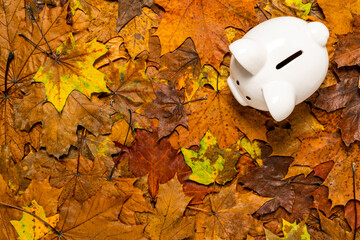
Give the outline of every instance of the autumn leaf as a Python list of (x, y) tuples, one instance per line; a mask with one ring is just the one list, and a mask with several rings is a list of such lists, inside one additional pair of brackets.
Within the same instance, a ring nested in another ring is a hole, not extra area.
[[(16, 230), (19, 235), (19, 239), (23, 240), (32, 239), (36, 240), (40, 239), (45, 236), (52, 233), (52, 229), (41, 221), (28, 213), (24, 212), (21, 220), (19, 221), (14, 220), (10, 221)], [(27, 211), (32, 213), (40, 218), (51, 226), (55, 226), (59, 220), (59, 214), (50, 217), (46, 217), (43, 207), (38, 204), (34, 199), (29, 207), (22, 207)]]
[(63, 35), (67, 33), (70, 29), (65, 23), (65, 19), (66, 11), (62, 7), (50, 8), (45, 7), (41, 13), (36, 16), (32, 15), (32, 19), (37, 19), (38, 28), (34, 22), (29, 20), (24, 1), (2, 1), (0, 8), (0, 32), (4, 33), (0, 40), (0, 87), (1, 91), (0, 96), (1, 100), (0, 105), (0, 144), (8, 146), (11, 154), (10, 157), (13, 162), (18, 162), (24, 157), (26, 144), (30, 143), (33, 147), (37, 147), (37, 140), (35, 136), (38, 129), (28, 133), (21, 131), (15, 127), (14, 102), (21, 97), (18, 87), (31, 79), (44, 60), (46, 56), (26, 40), (30, 38), (36, 45), (43, 49), (48, 49), (48, 45), (45, 42), (39, 29), (41, 28), (45, 37), (51, 38), (48, 42), (49, 46), (58, 46), (64, 38)]
[(144, 104), (150, 102), (155, 98), (152, 86), (150, 81), (145, 74), (146, 65), (144, 57), (134, 60), (132, 60), (123, 65), (119, 65), (112, 63), (110, 65), (110, 70), (104, 69), (102, 71), (110, 72), (107, 78), (107, 84), (111, 92), (110, 94), (113, 108), (128, 122), (130, 118), (129, 114), (129, 110), (132, 111), (132, 125), (136, 128), (141, 128), (150, 129), (150, 123), (148, 119), (134, 112)]
[(153, 87), (157, 98), (150, 103), (147, 103), (137, 110), (137, 112), (150, 118), (157, 118), (159, 121), (159, 140), (163, 137), (168, 136), (179, 124), (187, 128), (189, 111), (185, 106), (188, 102), (185, 102), (185, 97), (183, 91), (178, 91), (174, 88), (164, 83), (158, 82), (153, 81)]
[(257, 23), (254, 6), (256, 2), (251, 0), (241, 1), (218, 1), (212, 0), (204, 2), (197, 0), (176, 1), (162, 0), (156, 0), (155, 3), (163, 7), (166, 12), (155, 35), (159, 36), (162, 47), (161, 55), (173, 51), (185, 41), (189, 36), (194, 42), (202, 64), (208, 64), (212, 65), (216, 68), (218, 68), (225, 54), (228, 50), (228, 42), (224, 31), (226, 27), (233, 27), (240, 28), (246, 31)]
[(343, 69), (336, 70), (336, 73), (340, 79), (339, 83), (333, 86), (319, 89), (319, 97), (316, 99), (315, 106), (320, 108), (329, 112), (344, 108), (342, 111), (341, 117), (342, 119), (339, 124), (339, 128), (341, 129), (342, 138), (346, 145), (348, 146), (356, 140), (360, 140), (359, 115), (360, 101), (360, 97), (358, 93), (358, 87), (360, 72), (356, 69), (343, 68)]
[(313, 4), (309, 3), (303, 4), (302, 0), (271, 0), (269, 1), (268, 1), (266, 6), (264, 9), (270, 13), (271, 13), (272, 17), (273, 18), (283, 16), (295, 16), (303, 19), (307, 19), (306, 18), (310, 12), (311, 6)]
[(348, 66), (352, 66), (356, 65), (360, 66), (360, 33), (359, 29), (360, 25), (360, 15), (357, 15), (353, 17), (355, 18), (353, 28), (354, 31), (347, 34), (338, 36), (339, 41), (335, 51), (334, 58), (335, 62), (337, 63), (338, 67)]
[(267, 197), (271, 197), (275, 198), (265, 204), (258, 211), (259, 214), (263, 214), (275, 211), (279, 206), (283, 207), (285, 209), (289, 212), (292, 212), (292, 207), (294, 202), (295, 196), (294, 190), (292, 186), (288, 184), (288, 181), (281, 179), (285, 177), (287, 172), (288, 168), (293, 160), (291, 157), (272, 156), (267, 158), (263, 159), (263, 166), (255, 169), (248, 174), (238, 180), (246, 187), (252, 189), (262, 196)]
[(319, 213), (319, 219), (321, 232), (320, 232), (323, 237), (329, 239), (340, 239), (349, 240), (353, 239), (353, 233), (349, 232), (342, 228), (340, 224), (335, 220), (337, 219), (332, 220), (325, 217), (320, 211)]
[[(11, 208), (5, 207), (2, 204), (0, 207), (0, 220), (2, 224), (0, 226), (0, 238), (6, 240), (11, 240), (16, 239), (17, 235), (15, 230), (12, 225), (11, 226), (10, 220), (18, 219), (22, 218), (20, 212)], [(10, 193), (9, 188), (6, 183), (2, 176), (0, 174), (0, 202), (13, 205), (16, 205), (14, 197), (14, 195)]]
[(34, 77), (34, 81), (44, 83), (46, 91), (47, 100), (51, 102), (60, 113), (63, 109), (66, 101), (70, 93), (75, 89), (90, 98), (92, 93), (99, 92), (108, 92), (104, 79), (104, 75), (93, 67), (95, 60), (107, 52), (106, 46), (96, 42), (96, 39), (88, 43), (81, 45), (76, 44), (73, 36), (71, 33), (69, 39), (56, 49), (56, 56), (49, 57), (45, 63), (40, 68)]
[(189, 37), (181, 46), (174, 51), (169, 53), (164, 54), (160, 59), (160, 67), (159, 72), (156, 78), (168, 80), (171, 84), (177, 86), (178, 90), (184, 89), (185, 95), (187, 101), (191, 100), (193, 96), (198, 89), (200, 85), (199, 81), (201, 64), (193, 42)]
[(41, 146), (45, 147), (48, 153), (58, 158), (63, 155), (68, 153), (70, 146), (77, 146), (77, 137), (76, 133), (78, 126), (82, 126), (97, 137), (100, 134), (106, 134), (111, 132), (112, 121), (111, 116), (115, 111), (101, 99), (94, 96), (90, 100), (78, 91), (74, 91), (69, 95), (66, 105), (60, 115), (51, 103), (46, 102), (45, 90), (42, 84), (35, 83), (25, 87), (22, 90), (25, 94), (22, 99), (17, 100), (15, 106), (16, 126), (24, 130), (29, 131), (33, 125), (39, 122), (42, 122), (41, 139)]
[(121, 209), (126, 199), (124, 196), (114, 195), (107, 195), (106, 191), (99, 191), (98, 193), (86, 201), (82, 204), (74, 199), (70, 199), (60, 210), (60, 220), (56, 228), (61, 231), (61, 235), (53, 236), (62, 239), (70, 239), (75, 240), (92, 239), (96, 240), (109, 239), (119, 240), (124, 239), (142, 239), (142, 233), (144, 226), (142, 225), (126, 225), (121, 223), (118, 219)]
[(193, 145), (198, 145), (200, 140), (208, 130), (217, 138), (220, 148), (227, 148), (236, 142), (240, 137), (245, 135), (251, 140), (257, 139), (266, 141), (266, 136), (265, 122), (267, 117), (262, 116), (259, 112), (253, 109), (247, 108), (239, 105), (233, 97), (228, 87), (217, 91), (205, 87), (201, 87), (194, 96), (194, 99), (207, 99), (191, 103), (190, 108), (190, 113), (188, 127), (190, 132), (182, 131), (180, 129), (179, 144), (183, 147), (187, 148)]
[(69, 3), (72, 15), (75, 15), (76, 10), (79, 9), (89, 16), (90, 20), (91, 20), (97, 17), (99, 13), (99, 11), (90, 3), (89, 3), (85, 0), (70, 0)]
[(237, 172), (235, 166), (241, 154), (237, 151), (239, 147), (239, 143), (236, 143), (229, 148), (223, 150), (219, 148), (216, 138), (208, 131), (205, 135), (201, 140), (200, 145), (200, 150), (197, 152), (188, 149), (182, 148), (181, 150), (184, 156), (186, 164), (191, 168), (193, 173), (189, 177), (190, 180), (206, 185), (208, 185), (214, 182), (224, 185), (227, 182), (232, 180), (236, 176)]
[(289, 239), (310, 240), (310, 236), (307, 230), (307, 228), (305, 222), (306, 221), (302, 221), (298, 224), (297, 225), (296, 221), (293, 223), (287, 222), (284, 218), (282, 222), (283, 223), (282, 230), (284, 234), (284, 237), (279, 237), (274, 234), (268, 230), (264, 229), (265, 230), (266, 240), (272, 240)]
[(129, 155), (129, 167), (131, 171), (136, 177), (140, 177), (149, 174), (148, 178), (149, 192), (152, 198), (152, 201), (156, 201), (156, 197), (159, 190), (159, 184), (163, 184), (172, 179), (177, 171), (178, 167), (179, 156), (176, 150), (172, 148), (168, 140), (164, 138), (159, 141), (158, 140), (157, 132), (149, 133), (144, 130), (138, 130), (136, 133), (136, 140), (132, 147), (123, 150)]
[(153, 213), (147, 213), (146, 220), (147, 224), (144, 231), (146, 235), (151, 239), (157, 240), (160, 239), (182, 239), (191, 238), (194, 234), (194, 217), (185, 217), (184, 212), (191, 198), (185, 195), (182, 190), (182, 185), (178, 181), (176, 177), (165, 184), (161, 184), (159, 188), (159, 192), (156, 206)]
[[(124, 40), (125, 47), (128, 49), (130, 55), (133, 59), (140, 53), (146, 50), (149, 51), (149, 47), (148, 45), (151, 34), (150, 29), (158, 27), (159, 21), (159, 17), (151, 9), (144, 7), (138, 16), (137, 16), (128, 23), (120, 30), (119, 34)], [(121, 5), (120, 0), (119, 2), (119, 9), (125, 7)], [(140, 0), (136, 0), (134, 5), (132, 2), (131, 6), (135, 6), (135, 4)], [(125, 4), (125, 1), (121, 1)]]
[(240, 192), (236, 191), (236, 183), (232, 183), (231, 185), (221, 188), (219, 193), (210, 194), (205, 198), (204, 203), (200, 208), (188, 207), (191, 209), (197, 210), (196, 219), (196, 234), (199, 239), (244, 239), (248, 233), (252, 236), (258, 236), (263, 234), (263, 230), (260, 226), (258, 220), (250, 216), (269, 199), (261, 197), (251, 192), (246, 191), (242, 188)]
[(140, 16), (143, 10), (148, 8), (144, 8), (145, 6), (150, 7), (153, 3), (154, 0), (135, 0), (130, 2), (125, 0), (118, 0), (119, 5), (118, 12), (118, 16), (116, 24), (116, 28), (119, 32), (123, 27), (128, 25), (127, 23), (132, 19), (137, 16)]

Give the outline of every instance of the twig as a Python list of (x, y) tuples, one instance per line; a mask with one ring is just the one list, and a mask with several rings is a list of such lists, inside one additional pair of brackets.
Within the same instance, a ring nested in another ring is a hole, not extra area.
[(353, 195), (354, 205), (355, 217), (355, 221), (353, 240), (357, 239), (356, 238), (356, 234), (357, 220), (357, 214), (356, 197), (356, 185), (355, 178), (356, 180), (355, 175), (355, 162), (352, 162), (353, 181)]

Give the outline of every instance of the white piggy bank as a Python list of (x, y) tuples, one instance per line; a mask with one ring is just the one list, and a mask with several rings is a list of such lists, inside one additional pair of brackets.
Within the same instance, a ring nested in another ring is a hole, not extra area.
[(290, 115), (296, 104), (300, 103), (313, 94), (321, 84), (326, 75), (328, 67), (328, 56), (326, 45), (329, 36), (329, 32), (325, 25), (319, 22), (314, 22), (308, 23), (300, 19), (293, 17), (278, 17), (264, 22), (255, 27), (245, 34), (243, 38), (232, 43), (229, 47), (232, 54), (230, 66), (230, 76), (227, 81), (230, 88), (237, 101), (244, 106), (250, 106), (260, 110), (269, 111), (273, 118), (277, 121), (281, 121)]

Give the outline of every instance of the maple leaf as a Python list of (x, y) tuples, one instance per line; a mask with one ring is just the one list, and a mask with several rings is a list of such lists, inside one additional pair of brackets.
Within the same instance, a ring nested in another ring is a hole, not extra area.
[(208, 130), (217, 138), (220, 148), (227, 148), (236, 142), (239, 138), (245, 134), (251, 140), (257, 139), (262, 140), (266, 140), (266, 134), (265, 125), (266, 117), (264, 117), (257, 111), (253, 109), (240, 106), (233, 97), (228, 87), (216, 91), (205, 87), (201, 87), (194, 96), (194, 99), (207, 99), (191, 103), (189, 121), (188, 125), (189, 131), (179, 129), (179, 144), (183, 147), (189, 148), (192, 145), (198, 145), (200, 140)]
[[(125, 65), (118, 65), (110, 62), (110, 73), (107, 80), (107, 84), (111, 92), (110, 94), (113, 108), (121, 115), (121, 118), (125, 118), (129, 123), (129, 109), (132, 113), (132, 125), (136, 128), (143, 128), (147, 129), (150, 128), (150, 123), (148, 119), (134, 112), (144, 104), (151, 101), (155, 98), (151, 82), (146, 76), (145, 73), (146, 66), (145, 57), (127, 62)], [(102, 71), (109, 71), (106, 69), (102, 69)]]
[[(122, 120), (116, 121), (113, 126), (112, 129), (112, 131), (109, 137), (112, 141), (119, 143), (121, 143), (129, 147), (131, 146), (131, 145), (134, 141), (135, 140), (133, 134), (127, 134), (128, 129), (126, 128), (129, 128), (129, 124), (123, 119)], [(127, 135), (127, 139), (126, 137)], [(125, 141), (126, 139), (126, 143)]]
[(279, 237), (268, 230), (264, 229), (265, 230), (266, 240), (274, 240), (289, 239), (293, 239), (310, 240), (310, 234), (308, 233), (305, 221), (303, 221), (298, 224), (297, 225), (296, 221), (293, 223), (287, 222), (284, 218), (282, 222), (283, 223), (282, 230), (284, 234), (284, 237)]
[(315, 106), (327, 111), (330, 112), (338, 109), (345, 108), (342, 112), (341, 117), (342, 119), (339, 124), (339, 128), (341, 129), (342, 138), (346, 145), (348, 146), (355, 141), (360, 139), (360, 130), (359, 126), (360, 120), (359, 115), (360, 101), (360, 97), (358, 93), (358, 86), (360, 71), (356, 69), (343, 68), (343, 69), (336, 70), (336, 75), (340, 78), (340, 82), (336, 85), (319, 89), (319, 97), (316, 99)]
[(94, 96), (90, 100), (78, 91), (74, 91), (69, 95), (66, 105), (60, 115), (51, 103), (46, 102), (45, 90), (43, 84), (34, 83), (29, 86), (24, 87), (22, 90), (25, 95), (22, 99), (17, 99), (15, 106), (15, 122), (16, 126), (23, 130), (29, 131), (34, 124), (41, 122), (42, 124), (41, 146), (45, 147), (48, 153), (58, 158), (68, 152), (70, 146), (77, 146), (77, 137), (76, 132), (79, 124), (96, 136), (100, 134), (106, 134), (111, 132), (112, 121), (111, 116), (115, 111), (101, 99)]
[(126, 0), (118, 0), (119, 5), (118, 10), (118, 18), (116, 23), (117, 31), (121, 30), (125, 25), (127, 26), (129, 21), (134, 18), (134, 17), (139, 16), (142, 14), (142, 10), (146, 9), (145, 6), (149, 7), (153, 4), (154, 0), (134, 0), (130, 2)]
[[(52, 233), (52, 229), (50, 228), (41, 221), (28, 213), (24, 212), (21, 220), (19, 221), (12, 220), (10, 222), (14, 227), (19, 235), (19, 239), (24, 239), (22, 240), (31, 239), (38, 240), (47, 235)], [(46, 217), (43, 207), (38, 204), (34, 199), (31, 203), (30, 207), (22, 207), (27, 211), (32, 213), (40, 218), (51, 226), (55, 226), (59, 220), (59, 214), (50, 217)]]
[[(13, 227), (10, 223), (10, 220), (19, 219), (20, 219), (20, 212), (15, 210), (11, 208), (5, 207), (2, 205), (0, 208), (0, 222), (2, 223), (0, 226), (0, 238), (6, 240), (11, 240), (16, 239), (17, 235), (14, 228)], [(15, 202), (14, 196), (10, 192), (9, 188), (6, 183), (2, 176), (0, 174), (0, 202), (8, 204), (16, 205)]]
[(335, 51), (334, 58), (335, 62), (337, 63), (338, 67), (349, 66), (357, 65), (360, 66), (360, 33), (359, 29), (360, 25), (360, 15), (358, 15), (354, 16), (355, 20), (354, 21), (353, 28), (354, 32), (353, 32), (343, 35), (338, 36), (339, 41)]
[(72, 15), (75, 15), (76, 10), (79, 9), (89, 16), (90, 20), (91, 20), (97, 17), (99, 13), (99, 11), (91, 4), (90, 4), (85, 0), (70, 0), (69, 3)]
[[(159, 21), (159, 16), (150, 9), (145, 7), (143, 8), (141, 13), (124, 26), (118, 34), (124, 39), (124, 44), (128, 51), (130, 56), (134, 59), (138, 54), (146, 50), (149, 51), (149, 47), (148, 45), (151, 34), (150, 29), (158, 27)], [(125, 6), (119, 6), (119, 10)], [(131, 4), (134, 6), (134, 3)]]
[(237, 151), (240, 143), (236, 143), (229, 148), (223, 150), (218, 147), (217, 139), (208, 131), (205, 135), (201, 140), (200, 145), (200, 150), (197, 152), (188, 149), (182, 148), (181, 150), (184, 156), (186, 164), (191, 168), (193, 173), (189, 177), (189, 179), (202, 184), (208, 185), (214, 182), (224, 185), (227, 182), (232, 180), (236, 176), (237, 172), (235, 166), (241, 154)]
[(44, 82), (46, 90), (47, 100), (51, 102), (59, 112), (61, 112), (70, 93), (75, 89), (90, 98), (92, 93), (99, 92), (108, 92), (104, 79), (104, 75), (93, 67), (95, 60), (107, 52), (106, 46), (96, 42), (96, 38), (88, 43), (80, 45), (76, 44), (73, 36), (71, 33), (69, 39), (56, 49), (56, 56), (50, 57), (47, 60), (40, 68), (34, 77), (35, 82)]
[(60, 235), (54, 236), (60, 239), (70, 239), (75, 240), (92, 239), (96, 240), (109, 239), (119, 240), (124, 239), (142, 239), (142, 232), (145, 226), (141, 225), (126, 225), (121, 223), (118, 218), (122, 207), (127, 198), (123, 196), (107, 194), (106, 191), (99, 191), (96, 195), (87, 200), (82, 204), (74, 199), (71, 199), (63, 205), (63, 206), (60, 210), (60, 220), (56, 228), (62, 230), (59, 230)]
[(321, 231), (320, 232), (323, 237), (323, 238), (330, 239), (340, 239), (349, 240), (354, 239), (353, 237), (354, 233), (349, 232), (342, 228), (340, 224), (335, 220), (328, 219), (328, 218), (324, 216), (321, 212), (318, 213), (319, 217), (320, 227)]
[(184, 212), (191, 198), (185, 195), (182, 190), (182, 186), (179, 182), (175, 176), (174, 178), (165, 184), (160, 184), (157, 203), (153, 213), (147, 213), (146, 220), (147, 224), (144, 231), (146, 235), (152, 239), (182, 239), (191, 238), (194, 234), (194, 217), (184, 217)]
[[(160, 67), (159, 72), (156, 76), (160, 79), (165, 79), (171, 82), (171, 85), (177, 86), (178, 90), (185, 89), (185, 94), (186, 100), (190, 101), (200, 85), (198, 80), (200, 75), (200, 70), (201, 66), (199, 57), (192, 40), (189, 37), (181, 46), (174, 51), (169, 53), (164, 54), (160, 59)], [(161, 46), (158, 47), (161, 48)]]
[(229, 1), (217, 0), (204, 1), (198, 0), (175, 1), (163, 0), (156, 0), (155, 3), (163, 7), (166, 12), (160, 23), (158, 30), (155, 34), (159, 36), (162, 47), (161, 55), (173, 51), (184, 42), (186, 38), (190, 37), (194, 42), (200, 57), (202, 64), (208, 64), (212, 65), (217, 69), (224, 58), (223, 57), (228, 50), (228, 42), (224, 31), (226, 27), (233, 27), (240, 28), (246, 31), (256, 24), (257, 20), (254, 7), (256, 2), (252, 0), (240, 1), (233, 0)]
[(271, 13), (272, 17), (273, 18), (283, 16), (295, 16), (303, 19), (307, 19), (306, 18), (310, 12), (312, 3), (309, 3), (303, 4), (302, 0), (272, 0), (268, 1), (266, 6), (264, 9), (270, 13)]
[[(58, 189), (51, 186), (48, 179), (41, 181), (33, 179), (27, 189), (25, 190), (24, 194), (20, 196), (16, 199), (18, 203), (17, 205), (22, 206), (31, 206), (33, 200), (42, 207), (47, 216), (53, 216), (57, 214), (58, 200), (61, 193), (62, 189)], [(56, 224), (52, 225), (55, 226)]]
[(350, 1), (352, 0), (341, 1), (337, 0), (330, 3), (325, 0), (318, 0), (319, 5), (323, 11), (326, 18), (326, 22), (325, 22), (331, 31), (336, 34), (345, 34), (352, 31), (352, 26), (353, 18), (352, 14), (360, 14), (360, 5), (359, 1)]
[(150, 118), (157, 118), (159, 121), (159, 140), (163, 137), (167, 136), (179, 125), (187, 127), (189, 111), (184, 105), (186, 104), (185, 100), (184, 91), (178, 91), (172, 87), (164, 83), (158, 82), (153, 81), (153, 87), (157, 98), (150, 103), (147, 103), (137, 110), (137, 112)]
[(178, 168), (178, 162), (180, 157), (175, 149), (173, 149), (167, 139), (164, 138), (158, 141), (157, 132), (149, 133), (144, 130), (138, 130), (136, 133), (136, 140), (132, 147), (123, 150), (129, 155), (129, 167), (131, 171), (136, 177), (140, 177), (149, 174), (148, 178), (149, 192), (152, 198), (152, 201), (156, 201), (156, 197), (159, 190), (159, 183), (164, 184), (173, 178)]
[[(0, 32), (4, 33), (0, 40), (0, 100), (0, 144), (9, 146), (12, 161), (18, 162), (23, 158), (25, 151), (25, 144), (30, 143), (33, 147), (37, 147), (35, 133), (39, 129), (35, 129), (30, 134), (19, 130), (14, 127), (15, 116), (14, 115), (14, 101), (21, 97), (18, 87), (29, 80), (35, 73), (45, 58), (45, 55), (36, 48), (28, 43), (25, 39), (30, 39), (25, 36), (31, 36), (35, 44), (43, 49), (48, 49), (48, 46), (56, 46), (63, 39), (62, 35), (69, 31), (69, 27), (65, 23), (65, 19), (66, 11), (62, 8), (44, 8), (42, 12), (37, 16), (31, 15), (31, 20), (25, 17), (29, 15), (23, 1), (1, 1), (0, 10)], [(51, 37), (51, 40), (46, 44), (42, 36)], [(46, 33), (41, 33), (39, 29), (42, 29)], [(39, 28), (35, 25), (35, 19), (37, 22)]]
[(292, 212), (292, 207), (294, 202), (295, 196), (294, 190), (292, 186), (288, 184), (288, 181), (282, 180), (285, 176), (287, 172), (288, 168), (293, 160), (291, 157), (286, 157), (274, 156), (263, 159), (263, 166), (252, 171), (248, 174), (238, 180), (245, 185), (243, 186), (254, 190), (262, 196), (267, 197), (275, 197), (263, 206), (258, 211), (259, 214), (263, 214), (275, 211), (280, 205), (289, 212)]
[(120, 37), (115, 37), (111, 39), (104, 43), (108, 49), (108, 51), (103, 55), (95, 61), (94, 66), (97, 70), (98, 69), (110, 63), (120, 59), (129, 59), (129, 55), (123, 44), (124, 42), (122, 38)]
[(269, 199), (261, 197), (245, 190), (241, 188), (241, 192), (236, 191), (236, 183), (232, 183), (230, 186), (222, 187), (218, 193), (209, 194), (204, 200), (204, 205), (200, 209), (193, 207), (188, 207), (191, 209), (198, 210), (196, 217), (196, 234), (199, 239), (244, 239), (248, 233), (252, 236), (257, 236), (263, 234), (263, 230), (259, 221), (251, 216), (253, 213)]

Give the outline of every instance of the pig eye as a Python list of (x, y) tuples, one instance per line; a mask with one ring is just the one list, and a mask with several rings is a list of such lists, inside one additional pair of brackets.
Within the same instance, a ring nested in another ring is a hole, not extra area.
[(240, 84), (238, 80), (236, 81), (237, 85), (241, 85)]
[(298, 51), (285, 59), (276, 65), (276, 69), (280, 69), (282, 68), (289, 63), (297, 58), (301, 55), (302, 55), (303, 51), (301, 50)]
[(245, 97), (249, 100), (250, 100), (252, 99), (248, 96)]

